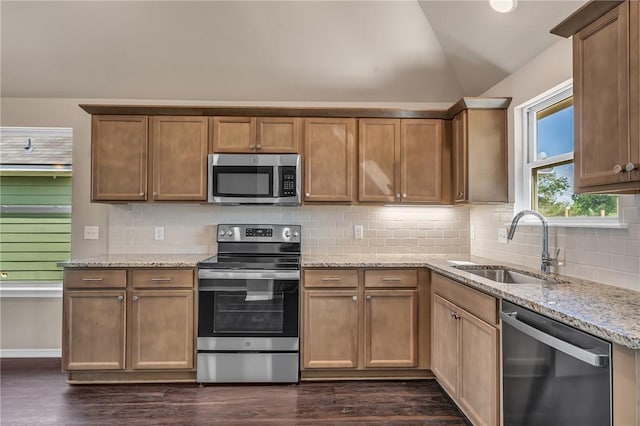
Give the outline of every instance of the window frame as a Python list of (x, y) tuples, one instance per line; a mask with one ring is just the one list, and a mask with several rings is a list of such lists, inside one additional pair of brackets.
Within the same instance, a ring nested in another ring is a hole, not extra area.
[[(515, 211), (534, 209), (533, 195), (535, 189), (533, 183), (533, 170), (539, 168), (552, 165), (566, 163), (574, 161), (574, 151), (540, 160), (535, 160), (536, 150), (537, 127), (535, 124), (537, 120), (536, 113), (573, 95), (573, 79), (569, 79), (514, 108), (515, 126), (515, 188)], [(579, 217), (547, 217), (550, 226), (601, 228), (627, 228), (626, 224), (622, 222), (621, 213), (618, 209), (618, 215), (614, 217), (587, 216)], [(539, 225), (540, 221), (525, 217), (524, 222), (528, 225)]]

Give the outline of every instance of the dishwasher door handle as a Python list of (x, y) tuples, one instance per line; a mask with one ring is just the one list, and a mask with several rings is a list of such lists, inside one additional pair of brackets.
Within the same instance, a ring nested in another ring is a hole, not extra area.
[(603, 368), (608, 366), (609, 362), (609, 355), (605, 354), (595, 353), (583, 348), (574, 345), (563, 340), (559, 339), (521, 321), (516, 318), (516, 312), (512, 313), (500, 312), (500, 317), (502, 321), (528, 336), (544, 344), (562, 352), (572, 357), (596, 367)]

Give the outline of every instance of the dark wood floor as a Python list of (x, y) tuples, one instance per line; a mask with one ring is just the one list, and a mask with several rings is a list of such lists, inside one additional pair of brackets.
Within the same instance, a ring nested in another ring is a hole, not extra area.
[(0, 422), (2, 426), (19, 425), (282, 425), (470, 425), (434, 380), (396, 382), (392, 381), (358, 382), (304, 382), (297, 385), (211, 385), (200, 388), (195, 384), (86, 385), (68, 385), (65, 381), (66, 375), (60, 372), (60, 359), (1, 359)]

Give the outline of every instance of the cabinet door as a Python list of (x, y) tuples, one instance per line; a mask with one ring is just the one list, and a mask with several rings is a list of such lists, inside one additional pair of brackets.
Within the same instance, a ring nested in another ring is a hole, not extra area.
[(636, 167), (630, 174), (630, 180), (634, 182), (640, 182), (640, 3), (636, 1), (629, 2), (630, 18), (629, 23), (630, 33), (630, 51), (629, 55), (630, 61), (630, 120), (629, 124), (630, 128), (630, 160)]
[(358, 320), (358, 303), (357, 290), (350, 291), (344, 290), (304, 290), (302, 327), (303, 331), (302, 344), (303, 368), (357, 368)]
[(440, 384), (447, 390), (451, 397), (456, 398), (458, 387), (458, 356), (459, 350), (458, 327), (458, 322), (453, 315), (456, 311), (455, 306), (436, 294), (432, 294), (432, 355), (431, 364), (432, 370), (438, 379)]
[(458, 400), (463, 410), (470, 418), (475, 425), (497, 426), (499, 422), (499, 399), (498, 388), (499, 384), (498, 369), (498, 333), (496, 329), (466, 311), (459, 309), (459, 327), (461, 347), (460, 354)]
[(132, 292), (131, 307), (131, 361), (133, 369), (193, 369), (194, 352), (193, 348), (194, 336), (194, 321), (193, 290), (142, 290)]
[(575, 137), (574, 156), (575, 192), (581, 192), (581, 188), (586, 187), (625, 182), (629, 179), (628, 173), (614, 171), (614, 167), (618, 165), (623, 167), (629, 161), (628, 152), (628, 127), (629, 67), (628, 49), (629, 29), (629, 2), (624, 2), (573, 36), (574, 64), (574, 97), (575, 121), (574, 125)]
[(365, 344), (365, 367), (417, 367), (418, 326), (417, 322), (418, 316), (417, 308), (418, 294), (417, 290), (367, 290), (365, 294), (365, 320), (364, 324)]
[(256, 123), (255, 118), (249, 117), (214, 117), (210, 120), (212, 123), (212, 130), (211, 152), (216, 153), (233, 153), (254, 152), (256, 142)]
[(304, 201), (352, 202), (354, 158), (354, 141), (355, 119), (328, 118), (305, 119), (304, 126), (304, 187)]
[(467, 116), (467, 111), (463, 111), (454, 117), (452, 121), (452, 148), (453, 180), (453, 194), (454, 202), (459, 203), (465, 203), (468, 199), (468, 192), (467, 188), (468, 182), (468, 168), (467, 161), (468, 157)]
[(125, 366), (125, 324), (126, 316), (125, 291), (107, 290), (109, 291), (66, 291), (64, 296), (63, 345), (63, 369), (68, 370), (122, 370)]
[(429, 203), (438, 203), (443, 201), (443, 121), (436, 119), (409, 119), (401, 121), (401, 194), (402, 202)]
[(203, 117), (176, 116), (157, 116), (152, 118), (151, 148), (152, 152), (152, 182), (153, 200), (198, 201), (206, 201), (207, 193), (207, 119)]
[(256, 151), (263, 153), (299, 153), (300, 127), (300, 118), (281, 117), (279, 118), (257, 118), (257, 130)]
[(144, 116), (132, 116), (118, 115), (114, 116), (94, 115), (92, 119), (92, 142), (91, 149), (92, 173), (91, 177), (92, 185), (92, 201), (135, 201), (146, 200), (147, 180), (147, 154), (148, 118)]
[(359, 155), (359, 172), (358, 201), (384, 202), (400, 202), (400, 120), (394, 119), (359, 119), (358, 145)]

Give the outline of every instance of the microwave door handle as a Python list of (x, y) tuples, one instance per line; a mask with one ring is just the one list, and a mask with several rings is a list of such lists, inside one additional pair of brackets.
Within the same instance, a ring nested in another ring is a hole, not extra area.
[(198, 270), (198, 277), (202, 279), (216, 279), (239, 280), (245, 280), (249, 279), (256, 280), (264, 279), (279, 280), (300, 280), (300, 271), (298, 270), (285, 271), (263, 270), (227, 270), (221, 269), (219, 270)]
[(274, 166), (272, 170), (273, 175), (274, 175), (272, 179), (273, 183), (272, 194), (273, 194), (273, 198), (277, 198), (280, 197), (279, 187), (280, 185), (280, 166)]

